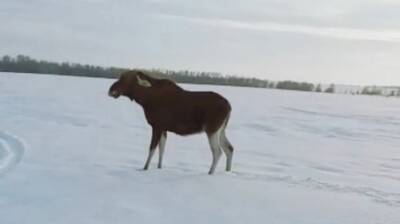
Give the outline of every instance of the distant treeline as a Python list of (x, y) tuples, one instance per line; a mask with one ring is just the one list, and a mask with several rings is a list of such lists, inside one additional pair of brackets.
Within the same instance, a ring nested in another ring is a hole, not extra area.
[[(149, 70), (158, 76), (171, 79), (179, 83), (207, 84), (220, 85), (243, 86), (251, 87), (270, 88), (305, 91), (309, 91), (333, 93), (335, 92), (335, 86), (332, 84), (327, 88), (323, 90), (320, 84), (316, 85), (307, 82), (281, 81), (276, 82), (257, 78), (247, 78), (222, 74), (213, 72), (208, 72), (178, 71), (154, 69), (153, 70)], [(54, 74), (76, 76), (98, 77), (109, 78), (117, 78), (121, 72), (128, 70), (127, 68), (107, 67), (88, 65), (84, 65), (77, 63), (71, 63), (65, 62), (61, 63), (44, 61), (45, 60), (36, 60), (24, 55), (20, 55), (13, 57), (6, 55), (1, 58), (0, 63), (0, 71), (5, 72), (35, 73), (46, 74)], [(362, 94), (376, 94), (376, 92), (371, 92), (367, 88)]]
[(98, 66), (88, 65), (84, 65), (76, 63), (70, 63), (64, 62), (62, 63), (50, 62), (42, 60), (38, 61), (30, 58), (29, 56), (19, 55), (14, 58), (6, 55), (7, 56), (3, 56), (0, 62), (0, 71), (7, 72), (31, 73), (50, 74), (54, 74), (76, 76), (98, 77), (111, 78), (115, 78), (120, 73), (127, 69), (116, 68), (112, 67), (106, 68)]
[(160, 70), (151, 70), (165, 75), (166, 77), (171, 79), (179, 83), (186, 83), (220, 85), (242, 86), (253, 87), (267, 88), (272, 86), (274, 83), (267, 80), (258, 79), (256, 78), (248, 78), (233, 76), (225, 76), (219, 73), (205, 72), (196, 72), (184, 70), (184, 71)]
[(276, 88), (279, 89), (297, 90), (306, 91), (312, 91), (314, 90), (314, 86), (313, 84), (304, 82), (300, 83), (292, 81), (282, 81), (277, 83)]
[(393, 97), (395, 96), (400, 97), (400, 88), (398, 87), (393, 87), (389, 88), (383, 89), (376, 86), (367, 86), (363, 88), (360, 94), (366, 95), (370, 95), (385, 96)]
[[(1, 58), (0, 65), (0, 71), (5, 72), (35, 73), (46, 74), (54, 74), (76, 76), (98, 77), (109, 78), (117, 78), (120, 73), (127, 70), (127, 68), (105, 67), (89, 65), (84, 65), (77, 63), (70, 63), (66, 62), (60, 63), (41, 60), (39, 61), (24, 55), (20, 55), (13, 57), (6, 55)], [(284, 81), (276, 82), (255, 78), (249, 78), (227, 75), (223, 75), (219, 73), (211, 72), (197, 72), (184, 70), (180, 71), (153, 69), (148, 71), (150, 71), (160, 77), (169, 78), (179, 83), (207, 84), (220, 85), (242, 86), (266, 88), (274, 88), (305, 91), (314, 91), (314, 85), (310, 83), (301, 83), (290, 81)]]
[[(7, 72), (33, 73), (48, 74), (54, 74), (76, 76), (101, 77), (106, 78), (117, 78), (120, 73), (127, 70), (126, 68), (106, 67), (108, 68), (98, 66), (88, 65), (84, 65), (76, 63), (70, 63), (66, 62), (60, 63), (44, 61), (38, 61), (27, 56), (19, 55), (15, 57), (3, 56), (0, 62), (0, 71)], [(273, 83), (265, 80), (254, 78), (248, 78), (233, 76), (224, 76), (218, 73), (207, 72), (177, 71), (153, 69), (154, 70), (148, 70), (160, 77), (169, 78), (177, 82), (182, 83), (207, 84), (240, 86), (257, 87), (265, 88), (269, 87), (273, 87)]]

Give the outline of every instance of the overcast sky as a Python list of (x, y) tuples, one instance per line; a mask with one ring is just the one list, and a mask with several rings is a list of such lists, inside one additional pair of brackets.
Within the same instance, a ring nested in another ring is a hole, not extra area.
[(67, 1), (41, 0), (0, 0), (0, 55), (26, 54), (34, 58), (58, 61), (66, 61), (111, 66), (174, 69), (186, 69), (198, 71), (211, 71), (277, 80), (292, 80), (328, 83), (359, 84), (400, 85), (400, 1), (396, 0), (220, 0), (137, 0), (71, 0)]

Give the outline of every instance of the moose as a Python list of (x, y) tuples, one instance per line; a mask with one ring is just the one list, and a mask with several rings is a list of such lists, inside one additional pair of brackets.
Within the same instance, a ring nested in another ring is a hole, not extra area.
[(152, 135), (147, 159), (144, 166), (144, 170), (148, 169), (157, 147), (159, 148), (159, 155), (158, 168), (161, 169), (166, 140), (168, 131), (183, 136), (205, 132), (208, 138), (212, 154), (212, 163), (208, 174), (214, 174), (218, 162), (223, 151), (226, 156), (226, 171), (231, 171), (233, 151), (234, 149), (226, 136), (225, 130), (228, 123), (231, 111), (230, 103), (223, 97), (215, 92), (195, 91), (191, 91), (185, 90), (169, 79), (161, 79), (153, 77), (149, 72), (138, 70), (131, 70), (122, 73), (117, 81), (112, 84), (108, 93), (110, 97), (117, 98), (120, 96), (126, 96), (131, 100), (142, 106), (147, 122), (152, 128)]

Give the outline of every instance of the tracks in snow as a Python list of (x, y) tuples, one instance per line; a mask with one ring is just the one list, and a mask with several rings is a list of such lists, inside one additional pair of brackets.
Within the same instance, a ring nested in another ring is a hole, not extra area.
[(5, 174), (15, 167), (22, 159), (25, 151), (25, 149), (24, 145), (21, 140), (14, 136), (2, 131), (0, 131), (0, 176), (1, 176)]
[(299, 186), (309, 188), (315, 190), (322, 190), (340, 193), (346, 193), (357, 194), (371, 199), (376, 202), (384, 204), (388, 206), (395, 207), (400, 207), (400, 193), (386, 192), (369, 187), (357, 186), (349, 186), (323, 182), (315, 179), (310, 178), (302, 179), (296, 179), (291, 176), (282, 176), (263, 174), (258, 174), (242, 172), (233, 171), (232, 174), (240, 178), (248, 180), (252, 180), (272, 182), (282, 182), (291, 185), (295, 186)]

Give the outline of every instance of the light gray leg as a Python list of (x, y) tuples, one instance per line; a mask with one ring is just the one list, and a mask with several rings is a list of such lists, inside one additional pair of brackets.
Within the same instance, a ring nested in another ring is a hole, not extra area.
[(232, 163), (233, 152), (233, 148), (231, 144), (227, 138), (223, 129), (221, 132), (221, 137), (220, 139), (221, 143), (221, 147), (223, 150), (225, 154), (227, 159), (226, 162), (226, 171), (231, 171)]
[(210, 175), (214, 173), (218, 162), (221, 155), (222, 154), (220, 146), (220, 133), (218, 130), (217, 132), (210, 134), (208, 134), (208, 136), (209, 142), (213, 157), (211, 166), (208, 174), (210, 174)]
[(167, 138), (167, 132), (163, 132), (161, 136), (161, 137), (159, 145), (159, 155), (158, 168), (161, 169), (162, 167), (163, 156), (165, 148), (165, 146)]

